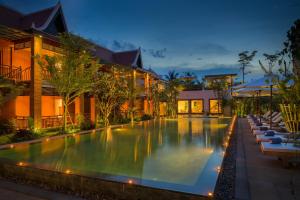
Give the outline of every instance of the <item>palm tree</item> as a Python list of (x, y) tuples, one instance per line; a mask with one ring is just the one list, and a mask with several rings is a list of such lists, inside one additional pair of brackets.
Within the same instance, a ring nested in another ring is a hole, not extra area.
[(180, 83), (179, 74), (173, 70), (168, 72), (168, 75), (165, 76), (167, 80), (167, 82), (165, 92), (165, 96), (167, 100), (167, 115), (171, 116), (173, 119), (176, 115), (177, 111), (177, 98), (180, 90), (182, 90), (181, 84)]

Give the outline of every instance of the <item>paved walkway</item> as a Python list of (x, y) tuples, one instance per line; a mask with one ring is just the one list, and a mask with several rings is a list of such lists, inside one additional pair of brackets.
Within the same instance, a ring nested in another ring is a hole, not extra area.
[(255, 138), (250, 131), (250, 127), (246, 119), (240, 118), (237, 125), (237, 137), (238, 146), (237, 144), (236, 177), (236, 199), (245, 200), (296, 200), (300, 199), (300, 169), (293, 168), (289, 169), (283, 168), (282, 163), (277, 158), (263, 155), (260, 151), (260, 146), (255, 142)]
[(27, 185), (17, 184), (13, 182), (8, 181), (1, 178), (0, 179), (0, 200), (83, 200), (80, 198), (76, 197), (56, 192), (54, 192)]

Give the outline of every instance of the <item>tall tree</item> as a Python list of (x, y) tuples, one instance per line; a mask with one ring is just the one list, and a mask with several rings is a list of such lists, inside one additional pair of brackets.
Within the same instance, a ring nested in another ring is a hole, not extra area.
[(295, 21), (294, 24), (287, 33), (287, 39), (284, 43), (284, 48), (282, 52), (287, 55), (292, 55), (289, 57), (292, 57), (292, 62), (294, 67), (294, 71), (299, 77), (300, 75), (300, 19), (299, 19)]
[(238, 62), (241, 64), (241, 68), (240, 68), (242, 72), (242, 82), (245, 83), (245, 75), (250, 72), (247, 72), (245, 71), (246, 67), (250, 65), (251, 62), (255, 56), (257, 52), (258, 51), (252, 51), (251, 53), (248, 51), (244, 51), (238, 54), (239, 58)]
[(123, 104), (126, 100), (128, 96), (129, 90), (128, 85), (126, 79), (120, 76), (118, 77), (116, 76), (112, 73), (102, 72), (98, 72), (96, 77), (94, 80), (93, 88), (92, 93), (95, 96), (97, 109), (99, 110), (104, 122), (105, 127), (107, 127), (110, 123), (109, 119), (112, 112), (115, 108)]
[(60, 47), (62, 51), (61, 54), (56, 54), (52, 56), (47, 55), (43, 56), (38, 55), (37, 58), (42, 69), (46, 71), (49, 75), (45, 77), (48, 82), (55, 88), (58, 93), (62, 98), (64, 110), (63, 111), (63, 132), (67, 131), (66, 130), (67, 124), (67, 120), (68, 106), (75, 101), (75, 98), (85, 93), (90, 91), (92, 88), (93, 79), (100, 66), (98, 61), (91, 55), (92, 47), (88, 42), (81, 37), (65, 33), (60, 35)]
[(265, 75), (271, 76), (272, 74), (273, 76), (273, 70), (280, 56), (280, 53), (271, 54), (267, 54), (265, 52), (263, 55), (268, 64), (268, 67), (265, 67), (259, 59), (259, 64), (262, 70), (264, 71)]
[(181, 81), (182, 86), (183, 84), (184, 90), (201, 90), (203, 88), (203, 84), (198, 80), (196, 75), (194, 73), (188, 72), (184, 72), (183, 75), (181, 75), (180, 79)]
[(167, 103), (167, 115), (173, 118), (176, 116), (177, 112), (177, 98), (179, 94), (179, 91), (183, 89), (180, 83), (179, 74), (173, 70), (168, 72), (168, 76), (167, 74), (165, 77), (167, 80), (167, 82), (165, 90), (165, 96)]

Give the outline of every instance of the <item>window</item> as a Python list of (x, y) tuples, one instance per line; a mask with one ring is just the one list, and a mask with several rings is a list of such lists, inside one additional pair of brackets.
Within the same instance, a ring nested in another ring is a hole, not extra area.
[(209, 101), (210, 113), (213, 114), (218, 114), (222, 113), (221, 102), (215, 99), (210, 99)]
[(203, 100), (192, 100), (191, 103), (191, 112), (194, 113), (203, 113)]
[(189, 105), (188, 101), (178, 101), (178, 113), (188, 113), (189, 111)]

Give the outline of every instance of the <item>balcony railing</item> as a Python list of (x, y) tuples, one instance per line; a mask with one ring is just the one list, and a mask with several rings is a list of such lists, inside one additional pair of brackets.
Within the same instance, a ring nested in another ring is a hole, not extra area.
[[(57, 115), (53, 116), (44, 116), (42, 117), (42, 121), (41, 128), (49, 128), (62, 127), (63, 125), (63, 116), (61, 115)], [(28, 129), (28, 121), (29, 117), (27, 116), (17, 116), (16, 119), (16, 125), (17, 129)], [(76, 116), (73, 114), (67, 116), (67, 123), (68, 125), (72, 124), (76, 124)], [(90, 119), (91, 114), (90, 113), (86, 113), (84, 114), (85, 120), (91, 120), (91, 117)]]
[(7, 65), (0, 65), (0, 76), (1, 76), (8, 79), (16, 81), (30, 81), (30, 75), (31, 77), (30, 71), (30, 67), (27, 68), (22, 70), (22, 67), (18, 67)]

